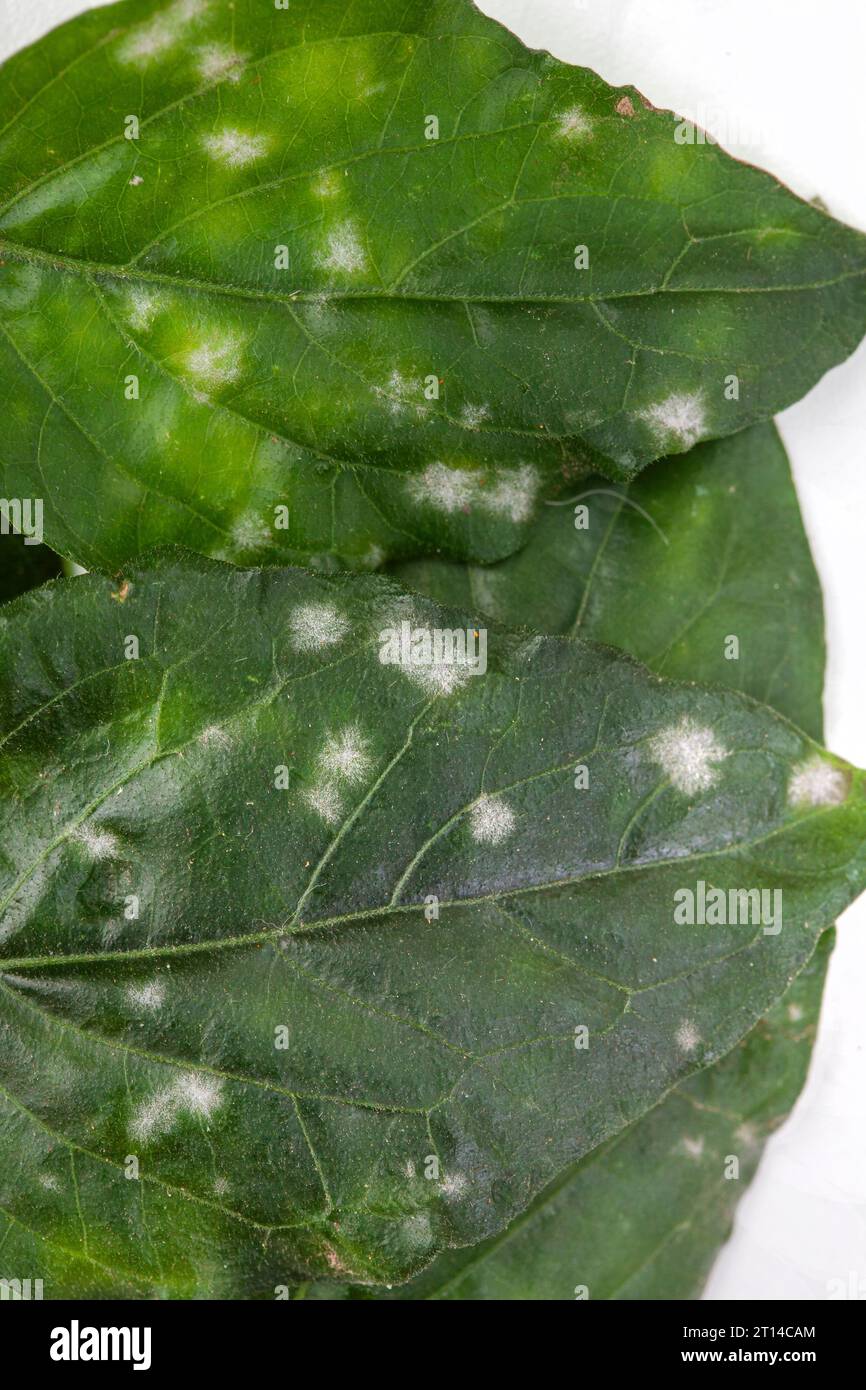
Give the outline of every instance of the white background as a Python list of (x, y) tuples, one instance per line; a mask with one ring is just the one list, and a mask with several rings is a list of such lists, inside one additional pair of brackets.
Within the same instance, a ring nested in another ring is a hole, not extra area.
[[(611, 84), (635, 84), (658, 106), (672, 108), (712, 131), (730, 151), (774, 172), (806, 199), (819, 194), (835, 215), (866, 230), (866, 3), (860, 0), (554, 0), (480, 0), (481, 9), (510, 26), (530, 46), (547, 48), (562, 59), (592, 67)], [(844, 915), (831, 967), (821, 1026), (809, 1082), (791, 1119), (770, 1142), (757, 1178), (739, 1207), (734, 1235), (718, 1259), (705, 1296), (714, 1299), (826, 1298), (836, 1278), (866, 1291), (866, 898)], [(807, 399), (781, 416), (780, 425), (793, 462), (802, 507), (826, 594), (829, 658), (826, 694), (826, 736), (832, 750), (866, 767), (866, 655), (862, 607), (866, 577), (866, 346), (826, 378)], [(84, 0), (0, 0), (0, 59), (5, 56), (91, 4)]]

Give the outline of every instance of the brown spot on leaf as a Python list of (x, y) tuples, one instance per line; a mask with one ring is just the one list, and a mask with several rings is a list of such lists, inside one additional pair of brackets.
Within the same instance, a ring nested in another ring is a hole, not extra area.
[(633, 117), (635, 114), (635, 109), (630, 97), (626, 95), (621, 98), (617, 103), (615, 108), (618, 114), (625, 117)]

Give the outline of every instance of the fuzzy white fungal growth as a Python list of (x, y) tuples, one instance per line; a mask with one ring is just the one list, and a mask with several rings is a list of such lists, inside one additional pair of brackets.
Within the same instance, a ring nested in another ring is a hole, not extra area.
[(639, 413), (639, 417), (648, 424), (658, 445), (670, 449), (677, 448), (683, 450), (691, 448), (708, 433), (706, 412), (702, 394), (677, 393)]
[(130, 31), (117, 50), (117, 56), (120, 62), (144, 66), (168, 53), (181, 42), (185, 29), (204, 14), (208, 7), (208, 0), (176, 0), (169, 8), (146, 22), (136, 26)]
[(850, 782), (850, 773), (835, 766), (816, 755), (793, 770), (788, 791), (788, 802), (795, 807), (816, 807), (840, 805), (847, 799)]
[(235, 128), (227, 128), (219, 132), (203, 137), (203, 145), (208, 154), (214, 161), (232, 168), (244, 167), (263, 157), (267, 153), (269, 142), (264, 136), (245, 133)]
[(305, 799), (310, 807), (328, 824), (332, 825), (338, 823), (342, 815), (342, 803), (340, 795), (333, 783), (326, 782), (308, 790), (305, 794)]
[(480, 501), (485, 508), (495, 513), (507, 515), (515, 524), (527, 521), (531, 518), (540, 484), (540, 480), (536, 470), (529, 465), (523, 465), (516, 470), (509, 470), (499, 477), (492, 487), (481, 490)]
[(489, 417), (490, 413), (489, 407), (485, 405), (480, 405), (466, 404), (462, 409), (459, 417), (460, 423), (464, 428), (471, 429), (477, 429), (484, 420)]
[(696, 1139), (685, 1136), (682, 1141), (682, 1145), (685, 1152), (691, 1157), (695, 1159), (700, 1159), (704, 1153), (705, 1142), (703, 1136)]
[(254, 512), (248, 512), (241, 515), (232, 526), (231, 535), (235, 547), (239, 550), (253, 550), (268, 544), (271, 538), (271, 533), (269, 528), (258, 514)]
[(117, 837), (108, 831), (100, 831), (88, 826), (79, 826), (75, 832), (73, 838), (82, 845), (94, 859), (101, 860), (109, 858), (115, 855), (119, 848)]
[(294, 610), (290, 620), (290, 628), (292, 636), (292, 646), (299, 651), (312, 651), (340, 643), (350, 627), (347, 620), (332, 603), (314, 602), (302, 606)]
[(462, 1173), (454, 1173), (452, 1174), (446, 1174), (441, 1181), (440, 1185), (440, 1189), (444, 1196), (451, 1198), (458, 1196), (464, 1192), (467, 1186), (467, 1179)]
[(557, 134), (562, 138), (569, 140), (576, 141), (587, 138), (592, 134), (592, 123), (584, 111), (578, 106), (573, 106), (559, 115), (557, 125)]
[(129, 325), (135, 332), (147, 332), (152, 325), (154, 319), (163, 307), (164, 302), (162, 297), (159, 293), (140, 287), (133, 287), (128, 294), (126, 301), (126, 317)]
[(183, 1113), (201, 1119), (208, 1120), (222, 1102), (222, 1082), (217, 1078), (191, 1072), (182, 1074), (137, 1107), (130, 1122), (130, 1133), (137, 1140), (146, 1141), (169, 1132)]
[(213, 1186), (214, 1193), (219, 1197), (226, 1196), (230, 1190), (230, 1186), (226, 1178), (219, 1176), (215, 1179)]
[(405, 377), (399, 370), (394, 370), (391, 375), (385, 388), (373, 388), (377, 394), (388, 400), (390, 414), (399, 415), (406, 409), (407, 401), (411, 401), (413, 395), (417, 395), (420, 389), (419, 384)]
[(185, 361), (186, 370), (201, 386), (211, 389), (224, 385), (236, 379), (240, 373), (240, 356), (243, 344), (238, 336), (230, 333), (220, 336), (214, 335), (210, 341), (203, 342), (191, 350), (187, 355)]
[(372, 762), (367, 750), (367, 742), (355, 726), (346, 729), (336, 738), (329, 738), (321, 757), (321, 764), (324, 771), (330, 775), (352, 782), (362, 781), (370, 769)]
[(357, 230), (353, 224), (347, 222), (329, 234), (326, 253), (320, 259), (320, 263), (323, 267), (345, 273), (355, 273), (364, 270), (367, 264), (366, 254)]
[(423, 474), (410, 478), (407, 485), (413, 500), (447, 513), (459, 511), (469, 512), (473, 507), (480, 507), (491, 513), (507, 517), (516, 524), (525, 521), (531, 517), (540, 482), (537, 471), (529, 465), (521, 465), (518, 469), (506, 470), (489, 483), (486, 475), (449, 467), (440, 461), (427, 466)]
[(230, 746), (232, 741), (230, 735), (223, 729), (215, 725), (211, 725), (206, 727), (198, 737), (199, 744), (208, 747), (226, 748)]
[(803, 1012), (802, 1007), (794, 1003), (790, 1003), (787, 1007), (786, 1013), (789, 1020), (796, 1023), (802, 1020), (803, 1016)]
[(217, 44), (208, 44), (198, 49), (197, 71), (205, 81), (212, 82), (227, 80), (238, 83), (248, 55)]
[(324, 199), (335, 197), (340, 191), (340, 178), (336, 170), (323, 170), (312, 186), (313, 195), (317, 198)]
[(714, 765), (728, 756), (727, 751), (717, 740), (712, 730), (697, 724), (685, 716), (678, 725), (661, 731), (650, 743), (650, 755), (660, 766), (675, 789), (689, 796), (714, 786), (718, 776)]
[(440, 461), (427, 466), (423, 474), (408, 479), (408, 488), (414, 500), (427, 504), (447, 513), (468, 509), (477, 492), (477, 486), (471, 475), (463, 470), (450, 468)]
[(676, 1034), (676, 1044), (681, 1051), (687, 1054), (694, 1052), (700, 1041), (700, 1036), (694, 1024), (686, 1019), (680, 1026)]
[(497, 796), (484, 795), (476, 803), (471, 810), (470, 823), (472, 836), (478, 843), (497, 844), (502, 842), (512, 834), (515, 826), (515, 815), (506, 802)]
[(59, 1190), (60, 1185), (57, 1177), (52, 1174), (45, 1173), (39, 1175), (38, 1179), (40, 1186), (49, 1191), (55, 1191)]
[(157, 979), (143, 984), (129, 986), (126, 991), (126, 1000), (131, 1007), (137, 1010), (158, 1011), (162, 1006), (165, 1000), (165, 985), (162, 980)]

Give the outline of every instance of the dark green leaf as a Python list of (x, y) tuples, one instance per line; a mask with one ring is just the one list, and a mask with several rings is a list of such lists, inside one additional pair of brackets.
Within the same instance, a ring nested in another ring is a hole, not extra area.
[[(90, 1290), (250, 1294), (318, 1275), (388, 1282), (409, 1276), (445, 1246), (469, 1244), (500, 1229), (568, 1164), (620, 1132), (678, 1084), (729, 1051), (771, 1007), (866, 876), (864, 781), (772, 712), (737, 694), (663, 682), (622, 654), (578, 641), (490, 632), (488, 674), (451, 683), (455, 667), (405, 669), (380, 662), (382, 631), (396, 623), (451, 629), (476, 622), (374, 579), (322, 579), (296, 571), (245, 571), (180, 556), (135, 567), (118, 588), (94, 575), (24, 596), (0, 614), (0, 708), (4, 860), (0, 1075), (7, 1161), (0, 1207), (52, 1247), (45, 1265), (60, 1288), (90, 1266)], [(773, 936), (757, 925), (678, 926), (674, 895), (698, 885), (782, 892), (785, 925)], [(138, 1182), (123, 1176), (130, 1155), (141, 1161)], [(575, 790), (575, 769), (587, 766), (589, 788)], [(436, 895), (439, 919), (425, 920), (425, 901)], [(140, 639), (139, 659), (124, 659), (131, 635)], [(439, 1179), (424, 1178), (430, 1155), (439, 1158)], [(274, 787), (281, 767), (291, 768), (287, 792)]]
[(537, 494), (598, 464), (610, 477), (628, 478), (650, 460), (765, 419), (800, 396), (853, 349), (866, 328), (866, 240), (763, 174), (694, 139), (672, 115), (523, 44), (464, 0), (295, 0), (286, 10), (255, 0), (130, 0), (84, 15), (9, 61), (0, 71), (0, 387), (5, 404), (0, 482), (8, 496), (45, 495), (48, 543), (85, 566), (113, 569), (146, 546), (169, 539), (226, 559), (342, 561), (359, 568), (434, 550), (491, 562), (520, 547)]
[[(698, 680), (740, 690), (774, 707), (816, 738), (821, 738), (824, 640), (821, 590), (805, 534), (786, 454), (773, 425), (747, 430), (733, 439), (700, 446), (684, 457), (650, 470), (633, 484), (612, 487), (602, 478), (588, 479), (575, 490), (573, 505), (545, 507), (524, 551), (491, 568), (431, 560), (407, 563), (393, 568), (398, 581), (445, 603), (471, 608), (509, 626), (582, 637), (621, 647), (664, 676)], [(738, 657), (729, 657), (731, 636), (738, 639)]]
[[(827, 932), (809, 964), (769, 1015), (727, 1057), (681, 1084), (660, 1106), (566, 1171), (506, 1231), (474, 1247), (442, 1255), (422, 1275), (386, 1294), (322, 1281), (304, 1292), (314, 1299), (367, 1298), (567, 1301), (583, 1286), (591, 1299), (668, 1300), (698, 1298), (716, 1251), (729, 1232), (734, 1206), (755, 1170), (766, 1137), (786, 1115), (803, 1085), (813, 1045), (832, 934)], [(732, 1157), (738, 1160), (737, 1178), (733, 1178)]]

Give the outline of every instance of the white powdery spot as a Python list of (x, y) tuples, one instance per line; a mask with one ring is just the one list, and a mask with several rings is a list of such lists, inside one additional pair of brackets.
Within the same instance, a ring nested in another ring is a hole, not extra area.
[(248, 512), (241, 515), (232, 526), (231, 534), (234, 545), (238, 550), (254, 550), (268, 544), (271, 539), (271, 533), (269, 528), (259, 515), (254, 512)]
[(515, 524), (527, 521), (531, 518), (540, 484), (540, 480), (536, 470), (529, 465), (522, 465), (519, 469), (507, 471), (488, 489), (481, 489), (480, 500), (484, 507), (496, 513), (508, 516)]
[(46, 1174), (40, 1174), (38, 1179), (40, 1186), (49, 1191), (58, 1191), (60, 1187), (59, 1182), (55, 1175), (44, 1173)]
[(705, 1142), (703, 1136), (696, 1139), (685, 1136), (682, 1141), (682, 1146), (685, 1152), (691, 1157), (697, 1160), (701, 1158), (704, 1152)]
[(185, 1073), (137, 1107), (130, 1124), (130, 1133), (136, 1140), (145, 1141), (169, 1132), (183, 1113), (197, 1118), (209, 1119), (221, 1103), (222, 1093), (222, 1084), (218, 1079), (195, 1073)]
[(372, 761), (367, 750), (367, 742), (355, 726), (346, 729), (336, 738), (328, 739), (321, 757), (321, 764), (325, 773), (353, 782), (361, 782), (372, 767)]
[(687, 1054), (694, 1052), (700, 1041), (700, 1035), (694, 1024), (686, 1019), (679, 1027), (675, 1039), (677, 1047), (683, 1052)]
[(794, 1003), (788, 1005), (786, 1012), (788, 1019), (792, 1022), (796, 1023), (801, 1021), (803, 1017), (803, 1012), (802, 1007)]
[(462, 1194), (468, 1185), (466, 1177), (462, 1174), (458, 1173), (448, 1174), (441, 1180), (440, 1187), (442, 1194), (449, 1198), (456, 1197)]
[(323, 170), (312, 186), (312, 194), (319, 199), (325, 199), (335, 197), (340, 191), (340, 177), (335, 170)]
[(263, 157), (267, 153), (269, 142), (264, 136), (245, 133), (235, 128), (227, 128), (217, 133), (211, 134), (203, 138), (203, 146), (212, 159), (231, 168), (239, 168), (244, 167)]
[(400, 672), (431, 695), (449, 695), (467, 683), (478, 668), (468, 655), (462, 656), (458, 653), (455, 660), (433, 660), (422, 664), (412, 660), (411, 655), (405, 661), (401, 652), (394, 661), (387, 653), (379, 652), (380, 663), (384, 665), (396, 665)]
[(305, 799), (307, 803), (327, 824), (332, 825), (338, 823), (342, 815), (342, 803), (340, 795), (336, 787), (331, 783), (326, 783), (312, 788), (305, 793)]
[(205, 747), (209, 747), (226, 748), (230, 746), (232, 741), (230, 735), (223, 729), (215, 725), (211, 725), (206, 727), (198, 737), (198, 743)]
[(559, 115), (557, 122), (557, 134), (564, 139), (575, 141), (590, 137), (593, 129), (590, 119), (579, 106), (573, 106)]
[(144, 181), (143, 177), (139, 175), (134, 175), (128, 182), (130, 187), (138, 187), (142, 185)]
[(320, 264), (326, 268), (346, 273), (356, 273), (365, 269), (367, 264), (366, 254), (356, 227), (351, 223), (347, 222), (329, 234), (326, 253), (320, 258)]
[(679, 725), (662, 731), (650, 742), (650, 755), (660, 766), (675, 789), (688, 795), (693, 795), (714, 785), (719, 775), (713, 766), (728, 756), (727, 750), (719, 743), (711, 729), (697, 724), (685, 716)]
[(219, 1197), (226, 1196), (230, 1190), (230, 1186), (228, 1180), (222, 1176), (218, 1176), (215, 1180), (213, 1186), (214, 1193)]
[(216, 82), (226, 80), (238, 83), (248, 55), (217, 44), (209, 44), (198, 48), (197, 71), (207, 82)]
[(639, 417), (648, 424), (660, 446), (669, 448), (689, 449), (699, 442), (708, 432), (706, 412), (702, 394), (677, 393), (639, 413)]
[(471, 831), (474, 839), (479, 843), (500, 844), (512, 834), (515, 826), (515, 816), (509, 805), (498, 796), (483, 795), (473, 806), (470, 819)]
[(293, 613), (290, 620), (293, 647), (299, 651), (312, 651), (339, 643), (346, 634), (349, 628), (348, 620), (340, 613), (334, 605), (327, 603), (310, 603), (297, 608)]
[(759, 1141), (759, 1137), (754, 1125), (748, 1122), (744, 1122), (735, 1132), (735, 1138), (742, 1144), (748, 1147), (754, 1147)]
[(156, 316), (162, 309), (164, 305), (163, 297), (159, 293), (140, 287), (135, 287), (129, 292), (126, 302), (126, 317), (130, 327), (135, 331), (144, 332), (149, 330)]
[(382, 388), (373, 388), (376, 394), (387, 399), (390, 413), (394, 415), (400, 415), (419, 393), (420, 389), (419, 383), (403, 376), (399, 370), (394, 370), (391, 375), (386, 386)]
[(461, 410), (459, 421), (464, 428), (471, 429), (477, 429), (485, 419), (489, 418), (490, 410), (486, 405), (475, 405), (467, 403)]
[(447, 513), (468, 509), (478, 490), (474, 479), (466, 471), (447, 467), (443, 462), (429, 464), (422, 475), (408, 479), (408, 488), (415, 501), (427, 504)]
[(165, 1000), (165, 983), (161, 980), (157, 979), (143, 984), (129, 986), (126, 991), (126, 1000), (133, 1009), (142, 1009), (150, 1011), (158, 1011), (162, 1006)]
[(82, 845), (94, 859), (99, 860), (110, 858), (117, 853), (119, 845), (117, 838), (114, 834), (106, 831), (99, 831), (89, 826), (81, 826), (76, 831), (73, 838)]
[(175, 0), (168, 10), (133, 28), (118, 49), (117, 56), (122, 63), (130, 63), (142, 66), (165, 54), (181, 41), (184, 29), (204, 14), (208, 7), (208, 0)]
[(788, 791), (788, 802), (795, 807), (816, 807), (840, 805), (847, 799), (850, 783), (850, 774), (819, 757), (815, 756), (794, 769), (791, 778)]
[(237, 378), (240, 373), (240, 357), (243, 345), (242, 340), (235, 334), (226, 334), (198, 345), (188, 353), (185, 362), (187, 372), (201, 385), (210, 389), (229, 383)]

